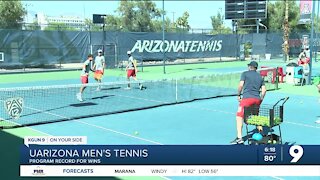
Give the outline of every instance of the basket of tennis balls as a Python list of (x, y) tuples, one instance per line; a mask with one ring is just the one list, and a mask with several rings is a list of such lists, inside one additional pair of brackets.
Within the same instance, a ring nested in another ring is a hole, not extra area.
[(246, 123), (250, 125), (265, 126), (267, 127), (276, 126), (282, 123), (282, 121), (280, 117), (275, 117), (273, 121), (273, 126), (271, 123), (270, 117), (264, 116), (252, 115), (247, 118)]

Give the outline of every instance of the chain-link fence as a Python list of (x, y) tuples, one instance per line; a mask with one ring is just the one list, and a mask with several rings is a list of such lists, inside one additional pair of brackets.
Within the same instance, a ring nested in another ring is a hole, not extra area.
[[(165, 41), (162, 40), (163, 38), (162, 32), (126, 32), (121, 29), (97, 26), (97, 25), (85, 27), (79, 29), (58, 25), (54, 28), (43, 30), (38, 25), (21, 26), (23, 30), (16, 30), (0, 29), (0, 64), (1, 68), (50, 67), (61, 67), (61, 65), (69, 63), (81, 63), (89, 53), (96, 54), (97, 49), (103, 49), (107, 62), (108, 68), (114, 68), (123, 67), (124, 63), (128, 58), (126, 52), (131, 49), (136, 60), (145, 65), (158, 64), (162, 64), (164, 59), (166, 64), (189, 63), (197, 63), (217, 61), (225, 61), (249, 59), (254, 59), (258, 60), (265, 59), (272, 59), (283, 60), (283, 53), (282, 49), (283, 39), (283, 34), (281, 31), (277, 32), (243, 33), (225, 34), (211, 34), (214, 30), (207, 29), (177, 30), (167, 29), (164, 35)], [(311, 35), (306, 32), (291, 32), (289, 41), (290, 49), (290, 57), (297, 57), (302, 47), (303, 37)], [(318, 38), (313, 40), (317, 52), (319, 47)]]

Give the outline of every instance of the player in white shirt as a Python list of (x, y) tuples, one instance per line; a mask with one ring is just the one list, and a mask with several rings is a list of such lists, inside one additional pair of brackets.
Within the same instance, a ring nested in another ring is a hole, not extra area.
[[(104, 73), (105, 63), (105, 59), (103, 55), (103, 52), (100, 48), (98, 51), (98, 56), (95, 57), (93, 68), (95, 71), (94, 78), (97, 82), (101, 84), (103, 75)], [(97, 89), (97, 91), (100, 91), (101, 89), (101, 85), (99, 85)]]

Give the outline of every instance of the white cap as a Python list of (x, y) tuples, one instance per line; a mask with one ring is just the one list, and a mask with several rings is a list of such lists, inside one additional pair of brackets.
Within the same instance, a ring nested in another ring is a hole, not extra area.
[(131, 55), (131, 51), (127, 51), (128, 56), (130, 53)]
[(99, 52), (103, 52), (100, 48), (98, 51)]

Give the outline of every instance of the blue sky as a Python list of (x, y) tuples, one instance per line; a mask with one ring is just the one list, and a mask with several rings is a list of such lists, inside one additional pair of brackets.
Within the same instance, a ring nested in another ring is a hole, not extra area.
[[(107, 1), (22, 1), (29, 13), (29, 19), (33, 15), (39, 12), (43, 12), (47, 15), (52, 16), (59, 16), (63, 15), (84, 17), (92, 19), (92, 14), (115, 14), (114, 12), (117, 8), (119, 4), (119, 1), (112, 1)], [(193, 28), (212, 28), (211, 23), (210, 16), (216, 15), (219, 10), (224, 14), (224, 10), (225, 6), (224, 1), (189, 1), (191, 0), (179, 1), (165, 0), (164, 2), (165, 10), (167, 11), (167, 15), (172, 21), (173, 17), (175, 20), (179, 17), (181, 17), (184, 11), (188, 11), (190, 15), (189, 20), (189, 25)], [(156, 3), (157, 7), (162, 9), (162, 1), (158, 0), (159, 1), (153, 1)], [(232, 21), (228, 20), (224, 22), (230, 27), (231, 22)]]

